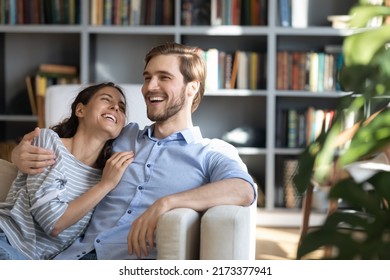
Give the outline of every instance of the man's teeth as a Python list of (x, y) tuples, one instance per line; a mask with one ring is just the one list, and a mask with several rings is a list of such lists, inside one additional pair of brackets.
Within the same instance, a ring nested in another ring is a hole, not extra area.
[(116, 122), (116, 117), (110, 114), (104, 114), (103, 116), (104, 118), (112, 120), (115, 124)]
[(161, 97), (150, 97), (150, 101), (153, 102), (159, 102), (165, 100)]

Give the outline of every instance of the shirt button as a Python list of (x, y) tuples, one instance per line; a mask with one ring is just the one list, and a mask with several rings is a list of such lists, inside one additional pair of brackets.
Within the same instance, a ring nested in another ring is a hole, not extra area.
[(138, 186), (138, 190), (142, 190), (144, 188), (142, 186)]
[(130, 210), (128, 210), (127, 213), (130, 214), (133, 212)]
[(98, 239), (97, 238), (96, 243), (100, 243), (100, 239)]
[(161, 144), (161, 142), (157, 142), (157, 145), (160, 146)]
[(147, 164), (147, 167), (150, 168), (151, 164)]

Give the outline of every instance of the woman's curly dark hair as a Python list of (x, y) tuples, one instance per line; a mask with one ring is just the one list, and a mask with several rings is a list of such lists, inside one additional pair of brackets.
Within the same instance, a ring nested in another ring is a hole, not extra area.
[[(125, 100), (126, 105), (126, 100), (125, 95), (122, 89), (117, 85), (111, 82), (106, 82), (89, 86), (83, 89), (76, 97), (71, 106), (71, 113), (70, 117), (55, 125), (50, 128), (57, 133), (60, 138), (69, 138), (74, 136), (78, 128), (79, 124), (79, 120), (76, 114), (76, 108), (79, 103), (82, 103), (83, 105), (87, 105), (92, 97), (102, 88), (107, 87), (111, 87), (117, 89), (121, 93)], [(115, 139), (109, 139), (105, 144), (95, 163), (95, 168), (103, 169), (107, 160), (111, 156), (112, 150), (112, 144)]]

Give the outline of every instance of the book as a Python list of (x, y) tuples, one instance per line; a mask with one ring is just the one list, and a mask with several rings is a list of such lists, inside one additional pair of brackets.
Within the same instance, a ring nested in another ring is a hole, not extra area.
[(291, 89), (294, 90), (301, 90), (299, 86), (299, 81), (300, 75), (299, 77), (300, 65), (300, 52), (294, 51), (291, 54), (292, 61), (291, 78)]
[(318, 86), (318, 79), (319, 61), (318, 57), (319, 57), (317, 52), (311, 52), (310, 55), (310, 59), (309, 86), (309, 90), (312, 92), (317, 92)]
[(45, 117), (45, 96), (47, 85), (47, 77), (38, 74), (38, 75), (35, 76), (35, 85), (36, 91), (35, 91), (37, 107), (38, 124), (37, 125), (42, 128), (46, 126), (44, 121)]
[(225, 60), (225, 68), (224, 72), (225, 76), (224, 81), (225, 83), (224, 88), (229, 89), (231, 89), (232, 70), (233, 60), (233, 54), (229, 53), (226, 53)]
[(103, 24), (106, 25), (112, 25), (113, 20), (112, 18), (113, 0), (104, 0), (104, 7), (103, 20)]
[(211, 0), (211, 7), (210, 5), (211, 13), (211, 19), (210, 17), (211, 25), (213, 26), (217, 26), (222, 25), (222, 0)]
[(47, 73), (63, 75), (77, 75), (78, 71), (76, 66), (65, 65), (57, 64), (40, 64), (38, 70), (41, 73)]
[(174, 23), (174, 1), (168, 0), (162, 0), (164, 1), (163, 6), (163, 14), (162, 16), (163, 20), (162, 24), (165, 25), (173, 25)]
[(219, 50), (218, 65), (218, 88), (221, 89), (225, 88), (225, 83), (226, 73), (225, 75), (226, 67), (226, 57), (227, 53), (224, 51)]
[(238, 72), (239, 56), (239, 51), (235, 51), (234, 56), (233, 64), (232, 69), (231, 79), (230, 84), (230, 88), (232, 89), (236, 88), (237, 76)]
[(309, 0), (291, 0), (291, 26), (295, 28), (304, 28), (308, 27), (309, 6), (310, 5)]
[(291, 13), (290, 0), (279, 0), (279, 9), (280, 25), (283, 27), (290, 27), (291, 25), (291, 21), (290, 17)]
[(141, 4), (142, 6), (141, 0), (133, 0), (131, 1), (130, 10), (130, 16), (129, 14), (130, 20), (130, 25), (140, 25), (141, 23)]
[(291, 109), (289, 110), (288, 111), (288, 121), (287, 126), (288, 124), (287, 141), (287, 147), (290, 148), (295, 148), (297, 147), (298, 131), (297, 132), (298, 126), (298, 113), (296, 109)]
[(323, 92), (324, 90), (324, 79), (325, 61), (325, 54), (322, 52), (320, 52), (316, 55), (318, 55), (318, 62), (317, 81), (317, 86), (316, 91), (319, 92)]
[(36, 98), (35, 94), (34, 89), (35, 84), (32, 77), (31, 76), (27, 76), (25, 79), (27, 90), (28, 95), (31, 109), (33, 115), (37, 115), (37, 107)]
[(249, 89), (254, 90), (256, 90), (258, 86), (258, 82), (259, 64), (259, 54), (256, 52), (250, 52), (249, 55)]
[(242, 51), (241, 51), (237, 54), (239, 54), (238, 66), (237, 75), (237, 89), (248, 89), (249, 87), (249, 71), (248, 67), (249, 63), (248, 52)]
[(218, 88), (219, 81), (218, 77), (219, 77), (218, 71), (219, 51), (215, 48), (211, 48), (206, 51), (206, 58), (207, 74), (205, 84), (205, 88), (208, 90), (217, 90)]
[(306, 145), (308, 145), (314, 141), (313, 136), (313, 124), (314, 120), (315, 108), (311, 106), (309, 106), (306, 111)]

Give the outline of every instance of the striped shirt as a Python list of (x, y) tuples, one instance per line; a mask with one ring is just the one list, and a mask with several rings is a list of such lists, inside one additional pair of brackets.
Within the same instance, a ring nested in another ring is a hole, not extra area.
[(56, 238), (49, 235), (53, 227), (66, 210), (69, 202), (83, 194), (101, 180), (101, 170), (87, 166), (74, 157), (65, 147), (57, 134), (50, 129), (41, 129), (40, 135), (33, 143), (38, 146), (53, 150), (56, 155), (56, 164), (51, 168), (47, 168), (43, 173), (35, 175), (29, 175), (19, 172), (10, 190), (5, 202), (0, 203), (0, 228), (6, 235), (11, 245), (21, 251), (30, 259), (50, 259), (66, 248), (79, 236), (85, 231), (93, 211), (91, 211), (80, 220), (60, 233)]

